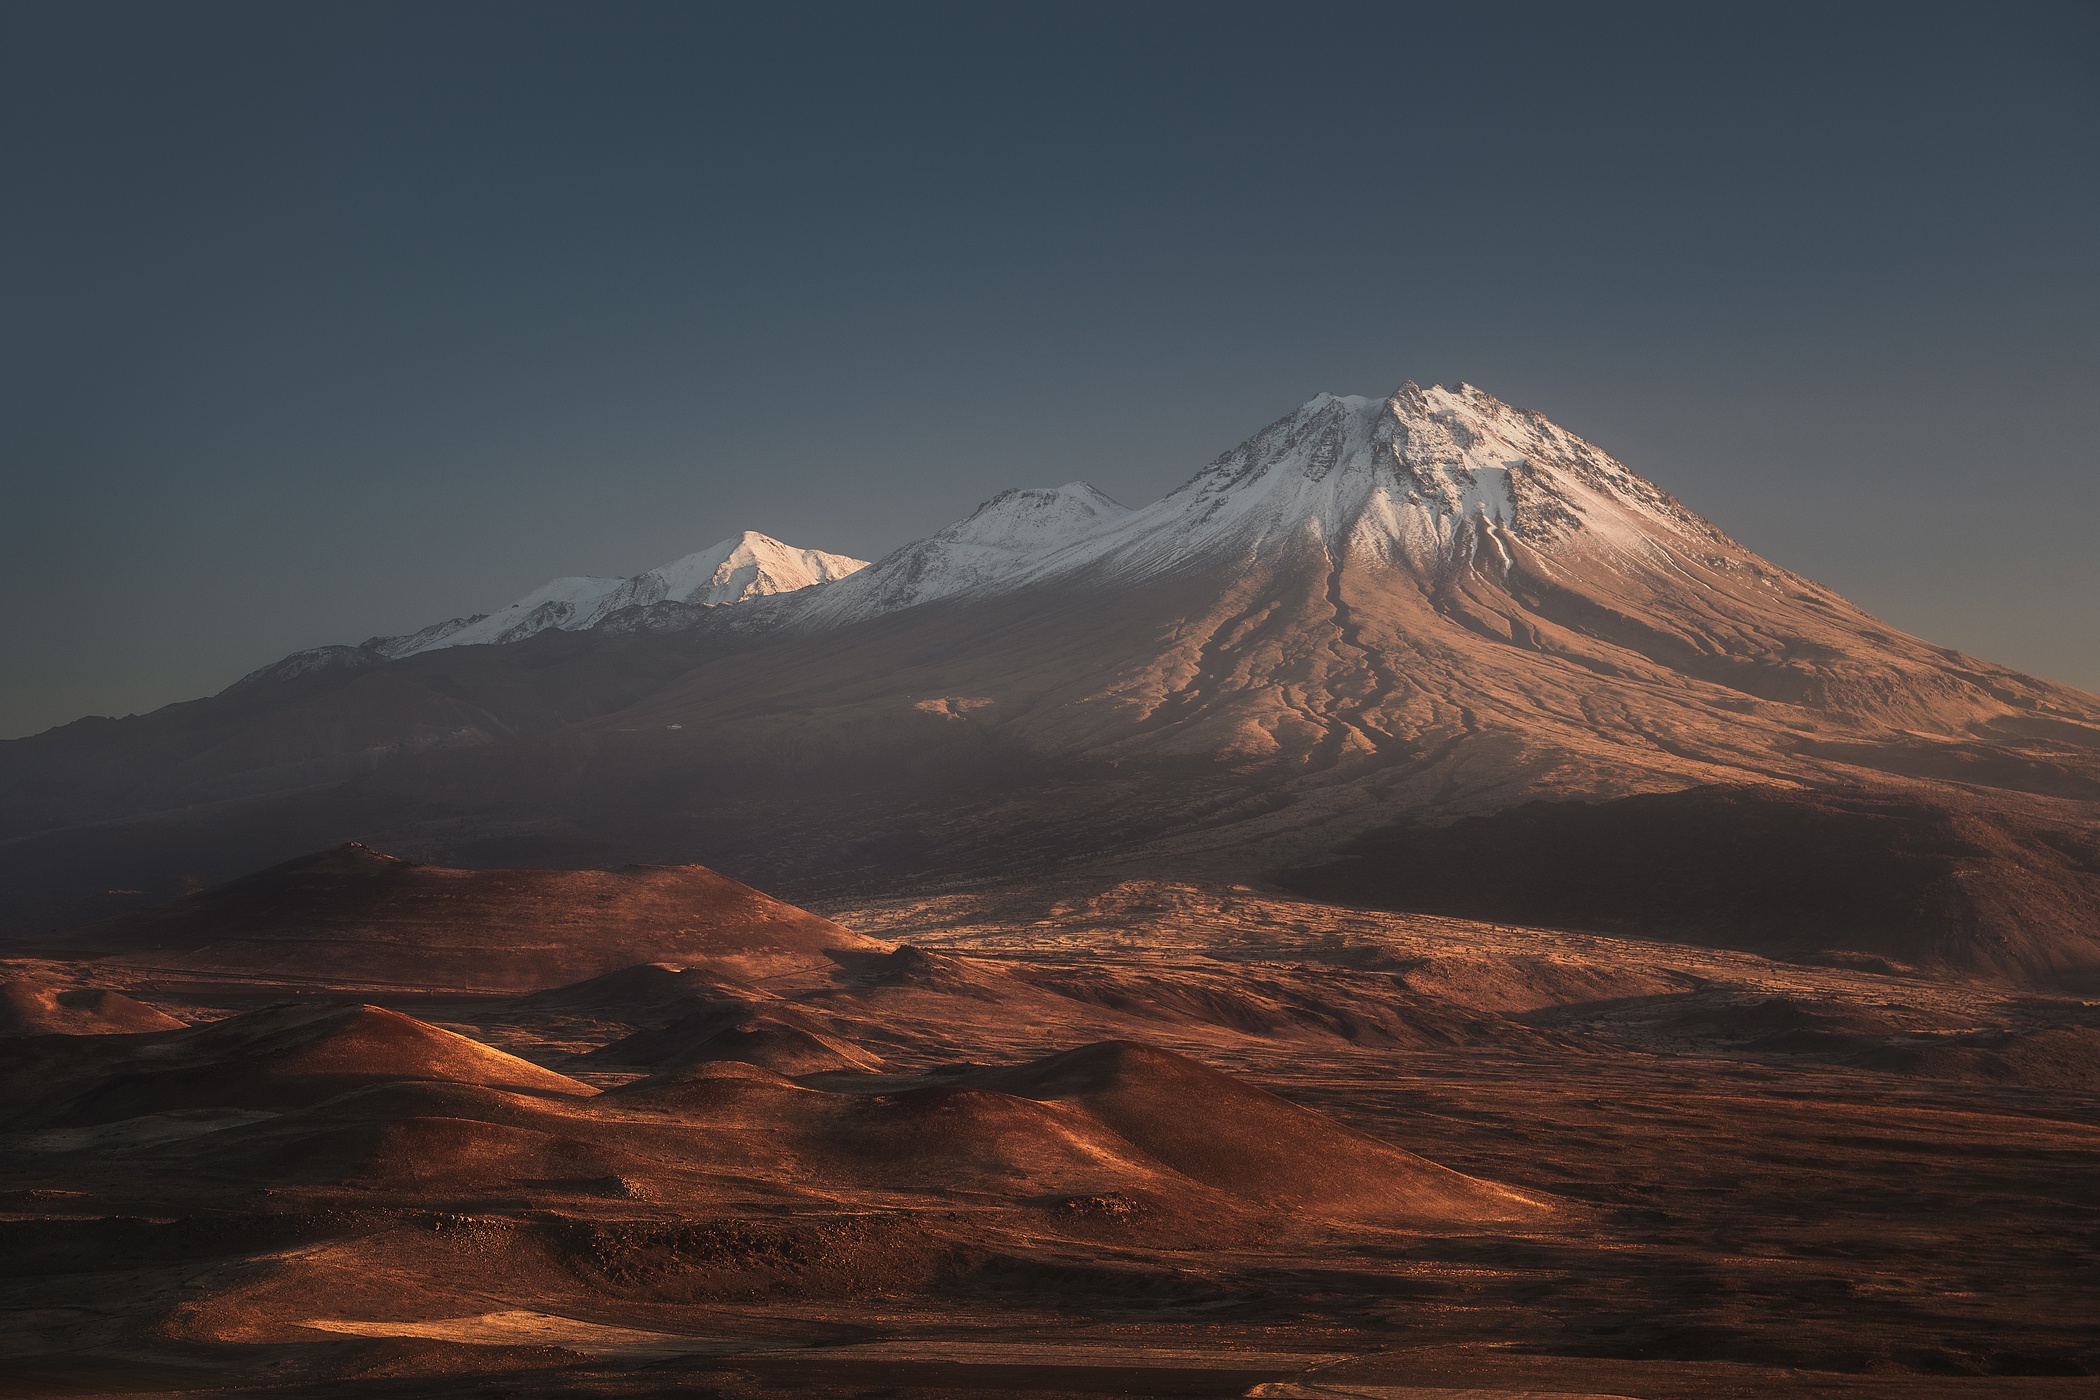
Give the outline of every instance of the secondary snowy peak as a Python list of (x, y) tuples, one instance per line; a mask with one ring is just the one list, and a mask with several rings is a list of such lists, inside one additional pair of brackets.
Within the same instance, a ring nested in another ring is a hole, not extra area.
[(944, 598), (1002, 592), (1028, 577), (1041, 560), (1092, 538), (1133, 512), (1083, 481), (1057, 487), (1008, 490), (982, 504), (973, 514), (924, 540), (902, 547), (838, 587), (810, 597), (799, 614), (808, 623), (833, 624), (882, 614)]
[(1507, 571), (1520, 548), (1538, 565), (1599, 557), (1641, 567), (1664, 563), (1673, 548), (1747, 556), (1705, 521), (1592, 445), (1535, 414), (1517, 409), (1470, 385), (1421, 387), (1409, 382), (1384, 400), (1322, 393), (1216, 460), (1181, 487), (1148, 507), (1126, 510), (1085, 484), (1004, 493), (937, 535), (894, 553), (839, 588), (812, 597), (796, 613), (803, 625), (834, 625), (943, 598), (993, 596), (1031, 583), (1085, 572), (1100, 582), (1124, 582), (1189, 566), (1238, 567), (1301, 547), (1399, 569), (1426, 583), (1468, 568)]
[(722, 606), (835, 581), (866, 567), (867, 561), (814, 550), (798, 549), (755, 531), (748, 532), (625, 581), (606, 601), (599, 618), (626, 606), (645, 606), (665, 601), (702, 606)]
[(551, 581), (494, 613), (450, 620), (405, 636), (374, 639), (364, 645), (390, 659), (448, 647), (515, 642), (553, 627), (568, 630), (587, 625), (602, 613), (605, 602), (627, 581), (619, 578), (567, 577)]
[(748, 531), (633, 578), (572, 577), (554, 580), (495, 613), (447, 621), (405, 636), (373, 639), (362, 648), (390, 660), (440, 648), (514, 642), (550, 629), (575, 631), (590, 628), (625, 608), (670, 603), (710, 607), (731, 605), (841, 579), (867, 566), (866, 561), (785, 544), (757, 531)]

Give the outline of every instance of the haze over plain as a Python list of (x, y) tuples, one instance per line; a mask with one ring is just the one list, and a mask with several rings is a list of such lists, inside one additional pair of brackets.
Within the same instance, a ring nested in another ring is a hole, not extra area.
[(0, 733), (201, 695), (286, 652), (493, 608), (560, 574), (630, 575), (751, 528), (812, 548), (873, 559), (1008, 487), (1084, 479), (1139, 505), (1312, 393), (1468, 379), (1597, 441), (1759, 551), (1915, 634), (2070, 684), (2097, 685), (2093, 564), (2095, 23), (2082, 6), (1775, 8), (1724, 16), (1629, 5), (1601, 15), (1353, 7), (1037, 11), (624, 8), (614, 21), (567, 10), (116, 6), (15, 13), (1, 64), (20, 255), (7, 261), (1, 456), (15, 484), (0, 567), (25, 608), (1, 703)]

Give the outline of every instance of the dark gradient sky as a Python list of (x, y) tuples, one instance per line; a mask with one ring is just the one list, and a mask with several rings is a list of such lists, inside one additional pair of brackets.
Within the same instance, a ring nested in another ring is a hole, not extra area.
[(1403, 380), (1469, 380), (1592, 438), (1772, 559), (1827, 582), (1906, 630), (2093, 690), (2100, 680), (2100, 7), (2087, 4), (1196, 5), (102, 4), (12, 4), (0, 19), (0, 562), (11, 613), (0, 735), (207, 693), (285, 652), (490, 609), (559, 573), (632, 574), (744, 528), (869, 558), (945, 524), (1000, 488), (1081, 478), (1140, 504), (1316, 391), (1384, 393)]

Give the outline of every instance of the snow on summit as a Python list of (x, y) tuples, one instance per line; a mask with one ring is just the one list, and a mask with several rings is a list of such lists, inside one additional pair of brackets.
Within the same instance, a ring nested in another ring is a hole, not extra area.
[(1163, 567), (1198, 552), (1252, 555), (1309, 530), (1317, 533), (1330, 554), (1379, 556), (1425, 579), (1480, 556), (1506, 559), (1513, 537), (1548, 555), (1644, 548), (1657, 537), (1721, 538), (1712, 527), (1593, 445), (1469, 385), (1420, 387), (1409, 382), (1384, 400), (1321, 394), (1222, 457), (1178, 490), (1135, 516), (1093, 551), (1141, 571)]
[(660, 580), (667, 598), (688, 603), (724, 605), (840, 579), (867, 566), (868, 561), (807, 549), (797, 549), (756, 531), (745, 531), (741, 536), (671, 563), (643, 576)]
[(748, 531), (630, 579), (575, 577), (554, 580), (492, 614), (448, 621), (403, 637), (377, 639), (364, 645), (390, 659), (453, 646), (509, 643), (551, 629), (576, 631), (590, 628), (624, 608), (667, 602), (699, 606), (722, 606), (801, 589), (843, 578), (865, 567), (868, 561), (787, 545), (757, 531)]
[(865, 561), (814, 550), (798, 549), (755, 531), (745, 531), (739, 536), (622, 582), (588, 626), (624, 606), (642, 606), (667, 601), (691, 605), (722, 606), (801, 589), (839, 579), (867, 566)]
[(1714, 527), (1589, 443), (1470, 385), (1421, 387), (1409, 382), (1384, 399), (1322, 393), (1219, 458), (1166, 498), (1133, 511), (1084, 484), (1005, 492), (931, 538), (906, 547), (796, 609), (799, 625), (836, 625), (944, 598), (993, 595), (1049, 579), (1085, 574), (1097, 583), (1130, 581), (1196, 564), (1228, 568), (1303, 546), (1396, 569), (1426, 582), (1459, 567), (1509, 568), (1520, 543), (1537, 562), (1620, 559), (1633, 567), (1652, 566), (1672, 549), (1735, 549)]
[(803, 622), (818, 625), (847, 622), (945, 598), (1000, 592), (1030, 572), (1036, 561), (1094, 537), (1133, 512), (1083, 481), (1058, 487), (1008, 490), (986, 502), (968, 517), (925, 539), (901, 548), (856, 576), (849, 586), (810, 598), (799, 616)]
[(875, 562), (794, 547), (752, 530), (632, 578), (562, 577), (489, 615), (453, 619), (408, 635), (295, 654), (265, 671), (274, 675), (399, 658), (442, 648), (512, 642), (552, 629), (674, 630), (702, 624), (698, 609), (778, 601), (739, 610), (729, 626), (826, 629), (942, 601), (965, 603), (1057, 579), (1113, 588), (1193, 568), (1226, 580), (1257, 564), (1293, 559), (1323, 570), (1350, 564), (1396, 587), (1441, 588), (1463, 574), (1507, 582), (1513, 571), (1570, 585), (1581, 577), (1610, 594), (1637, 577), (1643, 589), (1677, 589), (1687, 563), (1721, 570), (1737, 582), (1780, 574), (1594, 445), (1470, 385), (1420, 387), (1410, 381), (1383, 399), (1322, 393), (1221, 456), (1164, 498), (1138, 509), (1126, 508), (1087, 483), (1004, 491), (946, 528)]

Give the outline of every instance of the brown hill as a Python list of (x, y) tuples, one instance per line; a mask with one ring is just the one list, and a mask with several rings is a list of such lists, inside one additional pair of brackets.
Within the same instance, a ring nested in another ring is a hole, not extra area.
[(734, 979), (705, 968), (678, 968), (665, 963), (643, 963), (529, 994), (518, 1001), (521, 1009), (592, 1014), (637, 1025), (663, 1024), (727, 997), (748, 996), (748, 988)]
[(266, 975), (287, 980), (526, 991), (562, 984), (661, 957), (751, 977), (823, 962), (830, 950), (879, 950), (878, 943), (699, 866), (629, 867), (617, 870), (457, 870), (409, 862), (352, 843), (78, 932), (67, 943), (82, 952), (161, 966)]
[(227, 1175), (284, 1185), (348, 1183), (423, 1193), (483, 1189), (493, 1185), (607, 1175), (626, 1162), (622, 1153), (594, 1140), (593, 1124), (556, 1114), (522, 1116), (498, 1094), (477, 1103), (439, 1103), (420, 1113), (401, 1101), (362, 1101), (354, 1095), (219, 1132), (169, 1154)]
[(1108, 1042), (1013, 1066), (942, 1077), (857, 1076), (810, 1088), (748, 1063), (713, 1060), (604, 1092), (420, 1021), (369, 1006), (281, 1006), (179, 1031), (125, 1036), (48, 1036), (0, 1042), (0, 1127), (41, 1136), (32, 1153), (102, 1149), (98, 1171), (170, 1174), (171, 1189), (350, 1185), (416, 1194), (521, 1187), (679, 1204), (864, 1192), (930, 1195), (1026, 1211), (1053, 1228), (1093, 1229), (1092, 1214), (1138, 1215), (1176, 1231), (1242, 1231), (1344, 1219), (1383, 1224), (1538, 1222), (1557, 1211), (1550, 1199), (1459, 1174), (1181, 1056), (1132, 1042)]
[(957, 1082), (961, 1085), (1076, 1108), (1144, 1153), (1187, 1177), (1240, 1197), (1332, 1214), (1455, 1219), (1519, 1219), (1544, 1213), (1548, 1203), (1535, 1196), (1462, 1175), (1342, 1126), (1331, 1119), (1180, 1055), (1136, 1042), (1110, 1040), (1014, 1067), (977, 1072)]
[(58, 989), (14, 979), (0, 984), (0, 1037), (54, 1034), (85, 1035), (143, 1032), (183, 1028), (184, 1022), (118, 992), (96, 988)]
[(315, 1104), (351, 1090), (398, 1081), (439, 1081), (541, 1094), (589, 1095), (595, 1091), (569, 1078), (413, 1018), (367, 1005), (291, 1005), (271, 1008), (184, 1030), (128, 1036), (31, 1038), (0, 1044), (0, 1104), (8, 1105), (6, 1123), (16, 1127), (92, 1125), (140, 1115), (195, 1109), (283, 1109)]
[[(799, 1086), (767, 1070), (733, 1062), (656, 1075), (607, 1092), (598, 1107), (643, 1109), (737, 1133), (738, 1152), (788, 1152), (799, 1180), (844, 1187), (953, 1191), (1035, 1201), (1069, 1212), (1072, 1199), (1122, 1202), (1182, 1218), (1250, 1211), (1283, 1223), (1300, 1215), (1386, 1222), (1535, 1221), (1553, 1213), (1550, 1199), (1461, 1175), (1172, 1052), (1131, 1042), (1107, 1042), (1006, 1068), (974, 1071), (942, 1082), (884, 1092), (873, 1078), (861, 1092), (844, 1093)], [(719, 1131), (707, 1138), (707, 1155), (727, 1147)]]
[(829, 1071), (875, 1069), (882, 1061), (837, 1036), (819, 1018), (790, 1003), (754, 1000), (728, 1003), (693, 1012), (665, 1026), (644, 1029), (593, 1052), (592, 1057), (612, 1063), (670, 1069), (721, 1061), (745, 1062), (791, 1076)]

